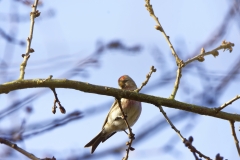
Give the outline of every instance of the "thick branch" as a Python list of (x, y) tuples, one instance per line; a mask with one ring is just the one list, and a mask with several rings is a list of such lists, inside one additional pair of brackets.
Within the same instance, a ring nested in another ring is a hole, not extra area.
[(13, 81), (0, 85), (0, 94), (3, 93), (7, 93), (11, 91), (22, 89), (33, 88), (40, 88), (44, 87), (51, 88), (66, 88), (73, 89), (85, 92), (98, 94), (111, 96), (116, 97), (120, 97), (134, 100), (149, 103), (157, 106), (161, 105), (166, 107), (178, 109), (187, 111), (203, 115), (205, 115), (222, 119), (236, 121), (240, 121), (240, 115), (238, 114), (233, 114), (220, 111), (220, 112), (216, 114), (216, 110), (213, 108), (209, 108), (192, 104), (185, 103), (165, 98), (148, 95), (131, 91), (124, 90), (90, 84), (86, 82), (82, 82), (70, 80), (62, 79), (54, 79), (43, 82), (39, 79), (31, 79), (29, 80), (19, 80)]

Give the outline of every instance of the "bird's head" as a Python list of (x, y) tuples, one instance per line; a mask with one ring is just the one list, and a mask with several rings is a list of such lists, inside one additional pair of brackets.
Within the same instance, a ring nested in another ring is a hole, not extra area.
[(132, 78), (127, 75), (125, 75), (121, 76), (118, 80), (118, 83), (121, 89), (128, 90), (133, 90), (137, 89), (137, 85), (135, 83)]

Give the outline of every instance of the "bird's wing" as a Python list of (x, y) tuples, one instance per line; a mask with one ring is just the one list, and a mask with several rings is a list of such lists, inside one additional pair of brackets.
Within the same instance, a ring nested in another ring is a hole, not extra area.
[(117, 105), (118, 101), (117, 103), (117, 100), (115, 100), (111, 107), (109, 111), (103, 124), (102, 128), (102, 130), (107, 122), (109, 114), (113, 111), (114, 106)]

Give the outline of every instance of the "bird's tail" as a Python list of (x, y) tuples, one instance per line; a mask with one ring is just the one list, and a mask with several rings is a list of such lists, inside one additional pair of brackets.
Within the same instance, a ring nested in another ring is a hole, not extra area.
[(105, 140), (105, 138), (102, 132), (102, 131), (88, 143), (83, 147), (92, 147), (91, 152), (92, 154), (94, 152), (97, 147), (100, 143), (101, 142)]

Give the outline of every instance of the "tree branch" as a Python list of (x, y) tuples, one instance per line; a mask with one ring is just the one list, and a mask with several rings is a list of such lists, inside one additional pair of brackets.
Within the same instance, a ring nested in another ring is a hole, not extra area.
[(53, 79), (43, 82), (39, 79), (30, 79), (28, 80), (18, 80), (5, 83), (1, 85), (0, 86), (0, 94), (3, 93), (7, 93), (11, 91), (22, 89), (33, 88), (44, 88), (42, 87), (51, 88), (64, 88), (73, 89), (85, 92), (98, 94), (116, 97), (118, 97), (130, 99), (138, 101), (152, 104), (157, 106), (161, 105), (166, 107), (178, 109), (187, 111), (198, 114), (205, 115), (222, 119), (226, 120), (239, 121), (240, 121), (240, 115), (238, 114), (233, 114), (225, 112), (220, 111), (217, 115), (216, 110), (213, 108), (209, 108), (202, 106), (180, 102), (181, 101), (172, 100), (165, 98), (153, 96), (132, 91), (123, 90), (109, 87), (90, 84), (86, 82), (75, 81), (71, 80), (63, 79)]
[(65, 108), (61, 105), (61, 103), (58, 98), (55, 88), (50, 88), (54, 94), (55, 99), (54, 102), (54, 106), (53, 104), (52, 111), (54, 115), (56, 113), (56, 109), (57, 107), (56, 103), (58, 103), (60, 112), (63, 114), (67, 113), (66, 112)]
[(177, 71), (177, 75), (174, 87), (173, 91), (170, 96), (169, 98), (171, 99), (175, 99), (176, 94), (179, 87), (180, 80), (182, 75), (181, 73), (182, 69), (180, 66)]
[(146, 3), (145, 6), (149, 12), (151, 17), (155, 20), (158, 25), (155, 26), (155, 30), (156, 29), (163, 33), (163, 35), (165, 38), (169, 46), (173, 56), (175, 57), (175, 60), (178, 67), (176, 79), (174, 86), (174, 88), (172, 94), (170, 95), (170, 99), (175, 99), (176, 94), (178, 89), (181, 77), (181, 70), (184, 65), (183, 62), (178, 56), (170, 40), (170, 39), (169, 35), (168, 37), (164, 30), (157, 17), (155, 16), (154, 11), (151, 4), (150, 5), (150, 0), (145, 0)]
[(40, 160), (40, 158), (38, 158), (34, 155), (26, 151), (19, 147), (15, 144), (5, 139), (1, 138), (0, 139), (0, 143), (4, 144), (16, 150), (24, 155), (29, 158), (33, 160)]
[(154, 11), (151, 4), (150, 5), (150, 0), (145, 0), (146, 4), (145, 5), (146, 8), (149, 12), (151, 17), (153, 17), (153, 18), (157, 24), (155, 27), (155, 29), (159, 30), (161, 33), (162, 31), (162, 33), (166, 40), (169, 46), (172, 53), (176, 60), (177, 65), (179, 66), (179, 65), (181, 61), (176, 52), (173, 46), (170, 41), (170, 37), (168, 36), (167, 35), (164, 30), (158, 19), (159, 18), (155, 16)]
[(228, 105), (232, 104), (232, 103), (240, 98), (240, 95), (237, 95), (236, 97), (225, 103), (221, 106), (217, 108), (215, 108), (217, 114), (220, 110), (221, 110), (228, 106)]
[(130, 150), (134, 150), (135, 149), (131, 147), (132, 143), (135, 138), (131, 128), (127, 120), (127, 115), (125, 115), (125, 114), (122, 107), (121, 102), (121, 98), (116, 98), (117, 101), (119, 105), (119, 107), (122, 113), (122, 119), (124, 120), (127, 127), (129, 131), (129, 134), (128, 134), (130, 141), (129, 141), (125, 144), (129, 146), (128, 147), (126, 150), (126, 156), (122, 158), (124, 159), (122, 160), (128, 160), (129, 152)]
[(167, 116), (165, 111), (163, 110), (162, 106), (158, 106), (159, 110), (160, 108), (160, 113), (161, 111), (163, 115), (166, 120), (170, 125), (173, 130), (175, 130), (175, 131), (184, 143), (185, 139), (181, 134), (180, 131), (176, 128)]
[(169, 98), (171, 99), (175, 99), (176, 94), (178, 89), (181, 77), (181, 74), (182, 68), (194, 61), (197, 60), (201, 62), (203, 62), (205, 60), (204, 57), (205, 56), (212, 54), (215, 57), (219, 55), (218, 50), (224, 49), (222, 50), (226, 51), (224, 50), (229, 50), (229, 52), (232, 52), (234, 44), (230, 42), (227, 42), (224, 40), (221, 45), (211, 51), (207, 52), (205, 52), (204, 48), (202, 48), (200, 54), (192, 58), (187, 60), (186, 62), (180, 61), (179, 60), (177, 74), (175, 83), (173, 91)]
[(35, 21), (34, 19), (39, 16), (40, 16), (40, 12), (37, 10), (38, 0), (35, 0), (34, 5), (32, 5), (32, 12), (30, 14), (31, 23), (30, 24), (30, 30), (29, 37), (27, 39), (27, 44), (26, 53), (22, 55), (23, 57), (23, 61), (20, 66), (20, 75), (19, 79), (24, 79), (25, 70), (27, 63), (28, 60), (30, 56), (30, 52), (31, 53), (35, 51), (31, 48), (31, 44), (33, 35), (33, 30)]
[(209, 160), (210, 160), (210, 158), (206, 156), (199, 151), (194, 147), (192, 145), (193, 139), (192, 137), (188, 138), (190, 139), (188, 140), (182, 136), (182, 135), (178, 129), (176, 128), (168, 117), (166, 113), (163, 109), (162, 106), (158, 106), (158, 107), (162, 113), (167, 122), (169, 123), (171, 127), (178, 135), (181, 139), (182, 141), (185, 145), (186, 146), (190, 149), (191, 153), (192, 151), (195, 157), (196, 157), (195, 153), (199, 154), (200, 157), (203, 157)]
[(233, 121), (229, 121), (230, 123), (231, 128), (232, 132), (232, 135), (234, 139), (235, 143), (238, 153), (238, 154), (240, 158), (240, 150), (238, 138), (237, 138), (234, 125), (235, 122)]
[(153, 67), (155, 66), (151, 66), (150, 72), (146, 75), (146, 80), (142, 83), (141, 87), (135, 90), (136, 92), (140, 92), (140, 91), (148, 82), (153, 72), (156, 72), (156, 68)]
[(190, 59), (189, 59), (185, 62), (184, 63), (185, 66), (194, 61), (197, 60), (201, 62), (204, 61), (204, 56), (211, 55), (213, 55), (215, 57), (219, 55), (218, 50), (224, 49), (222, 50), (226, 51), (224, 50), (229, 50), (231, 54), (232, 50), (233, 45), (234, 47), (234, 43), (228, 42), (224, 40), (221, 45), (214, 49), (208, 52), (205, 52), (204, 48), (202, 48), (201, 53), (198, 55)]
[[(129, 131), (129, 134), (128, 134), (130, 141), (129, 141), (125, 144), (129, 147), (126, 150), (126, 156), (122, 158), (124, 159), (122, 160), (128, 160), (129, 154), (130, 149), (131, 151), (135, 150), (132, 146), (133, 140), (135, 139), (135, 135), (132, 131), (132, 129), (129, 124), (127, 120), (127, 115), (124, 113), (121, 102), (121, 98), (117, 97), (116, 98), (117, 101), (122, 114), (122, 119), (124, 120), (127, 127)], [(146, 79), (142, 84), (141, 87), (133, 91), (138, 92), (148, 83), (148, 82), (153, 72), (156, 72), (156, 70), (153, 65), (150, 69), (150, 72), (147, 74)], [(125, 132), (127, 133), (126, 130)]]

